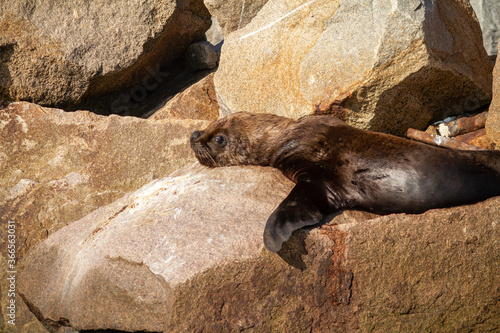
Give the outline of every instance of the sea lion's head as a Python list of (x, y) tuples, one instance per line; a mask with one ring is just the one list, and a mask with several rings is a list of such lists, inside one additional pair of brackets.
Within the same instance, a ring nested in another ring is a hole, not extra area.
[(269, 165), (269, 158), (272, 151), (276, 149), (275, 142), (293, 120), (275, 115), (265, 114), (255, 114), (243, 112), (239, 112), (217, 120), (208, 125), (204, 130), (193, 132), (190, 138), (191, 147), (200, 163), (207, 166), (212, 167), (236, 165)]

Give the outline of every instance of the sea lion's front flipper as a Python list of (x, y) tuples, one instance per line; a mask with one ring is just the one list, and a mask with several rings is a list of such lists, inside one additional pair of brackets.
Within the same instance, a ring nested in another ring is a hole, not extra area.
[(325, 186), (321, 182), (309, 180), (300, 180), (293, 189), (285, 200), (277, 208), (268, 219), (264, 232), (264, 242), (265, 246), (269, 251), (278, 252), (281, 248), (283, 243), (288, 240), (292, 232), (305, 226), (317, 224), (326, 214), (330, 213), (327, 195)]

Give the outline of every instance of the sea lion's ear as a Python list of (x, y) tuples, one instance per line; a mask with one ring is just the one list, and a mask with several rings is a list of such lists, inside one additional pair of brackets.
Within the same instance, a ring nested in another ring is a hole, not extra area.
[(272, 252), (278, 252), (281, 248), (283, 243), (287, 241), (293, 232), (305, 226), (317, 224), (326, 215), (330, 213), (326, 190), (326, 187), (320, 182), (309, 180), (299, 180), (296, 185), (285, 200), (281, 203), (268, 219), (264, 232), (264, 243), (266, 248)]

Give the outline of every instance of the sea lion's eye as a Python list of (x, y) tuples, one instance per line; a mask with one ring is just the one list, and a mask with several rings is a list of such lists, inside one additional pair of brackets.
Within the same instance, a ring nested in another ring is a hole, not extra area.
[(224, 137), (225, 136), (219, 135), (215, 137), (214, 140), (218, 145), (222, 147), (223, 146), (226, 144), (226, 141)]

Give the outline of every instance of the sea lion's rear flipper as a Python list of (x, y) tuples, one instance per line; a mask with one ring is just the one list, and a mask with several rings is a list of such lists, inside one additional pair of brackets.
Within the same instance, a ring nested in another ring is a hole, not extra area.
[(326, 214), (330, 213), (327, 196), (326, 189), (321, 182), (309, 180), (300, 180), (293, 189), (285, 200), (277, 208), (268, 219), (264, 232), (264, 242), (265, 246), (269, 251), (278, 252), (281, 248), (283, 243), (288, 240), (292, 232), (305, 226), (317, 224)]

